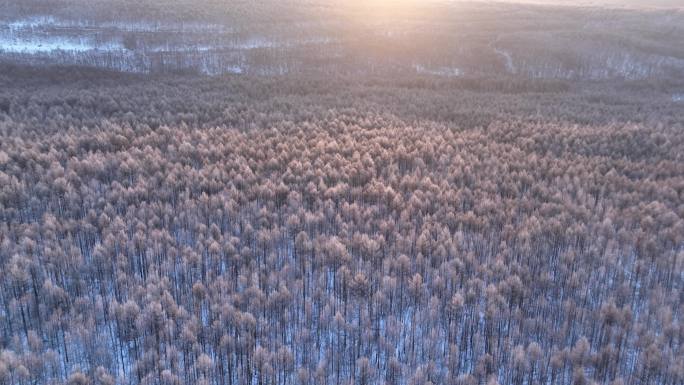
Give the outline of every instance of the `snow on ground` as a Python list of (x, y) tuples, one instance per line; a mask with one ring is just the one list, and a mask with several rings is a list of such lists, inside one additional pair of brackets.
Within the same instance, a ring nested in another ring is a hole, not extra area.
[(424, 74), (431, 75), (449, 77), (457, 77), (462, 75), (463, 73), (459, 68), (453, 67), (443, 67), (431, 68), (424, 66), (420, 64), (416, 64), (414, 67), (415, 71), (420, 74)]
[(111, 42), (104, 44), (100, 44), (84, 39), (50, 38), (35, 36), (31, 38), (18, 38), (0, 37), (0, 52), (31, 54), (47, 53), (55, 51), (85, 52), (95, 50), (107, 51), (120, 50), (124, 48), (119, 43)]
[(148, 21), (111, 22), (111, 21), (98, 22), (90, 20), (69, 20), (59, 19), (52, 16), (35, 16), (27, 18), (9, 21), (0, 21), (0, 25), (4, 24), (11, 30), (15, 31), (26, 30), (32, 30), (56, 28), (70, 28), (75, 29), (86, 28), (92, 28), (114, 30), (126, 32), (233, 32), (234, 28), (227, 26), (216, 24), (210, 24), (190, 22), (176, 23), (164, 23)]

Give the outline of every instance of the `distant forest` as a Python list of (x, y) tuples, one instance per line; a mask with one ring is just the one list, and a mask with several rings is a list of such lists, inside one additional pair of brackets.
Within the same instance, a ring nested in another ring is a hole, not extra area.
[(206, 74), (293, 75), (315, 74), (321, 77), (384, 75), (402, 76), (437, 75), (442, 77), (515, 75), (522, 78), (592, 80), (684, 79), (684, 11), (647, 6), (645, 10), (500, 3), (495, 1), (389, 0), (71, 0), (0, 0), (0, 60), (33, 65), (57, 64), (90, 66), (138, 73), (183, 71)]
[(324, 78), (219, 76), (124, 75), (88, 69), (56, 68), (40, 69), (1, 65), (0, 74), (0, 385), (133, 385), (458, 384), (682, 385), (684, 372), (684, 105), (672, 98), (677, 82), (609, 82), (584, 84), (542, 80), (411, 77), (388, 79), (380, 77)]

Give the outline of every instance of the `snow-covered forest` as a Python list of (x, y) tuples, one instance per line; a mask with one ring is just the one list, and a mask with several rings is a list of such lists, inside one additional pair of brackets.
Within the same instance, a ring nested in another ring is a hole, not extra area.
[(153, 78), (84, 71), (2, 68), (9, 75), (0, 92), (0, 261), (0, 326), (0, 383), (10, 384), (168, 384), (532, 384), (680, 384), (684, 374), (682, 340), (684, 238), (683, 108), (664, 90), (634, 93), (627, 88), (605, 84), (577, 93), (566, 83), (536, 81), (491, 83), (421, 78), (406, 81), (215, 78)]
[[(434, 8), (396, 8), (373, 17), (327, 0), (285, 0), (269, 8), (264, 1), (176, 0), (161, 8), (155, 0), (0, 1), (9, 16), (0, 32), (0, 215), (0, 385), (680, 385), (684, 383), (684, 81), (681, 75), (682, 46), (667, 43), (682, 30), (678, 11), (462, 4), (471, 14), (453, 12), (442, 3)], [(215, 58), (221, 70), (198, 70), (194, 66), (217, 52), (217, 44), (227, 44)], [(169, 67), (156, 67), (155, 52), (168, 54)], [(603, 64), (581, 70), (584, 59)], [(611, 23), (629, 32), (605, 32)], [(644, 59), (653, 69), (629, 64)], [(468, 38), (452, 40), (457, 30)]]

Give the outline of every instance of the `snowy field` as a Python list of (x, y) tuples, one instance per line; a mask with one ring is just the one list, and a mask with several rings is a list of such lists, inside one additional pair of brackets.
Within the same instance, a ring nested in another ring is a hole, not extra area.
[[(618, 79), (634, 80), (684, 75), (684, 52), (664, 40), (682, 32), (678, 15), (653, 16), (645, 22), (630, 15), (607, 19), (599, 13), (589, 13), (572, 34), (558, 27), (546, 26), (555, 30), (536, 30), (542, 26), (530, 29), (526, 15), (511, 14), (511, 23), (492, 30), (474, 23), (426, 23), (419, 20), (372, 21), (362, 25), (336, 19), (276, 24), (264, 22), (236, 24), (212, 22), (142, 21), (95, 21), (82, 18), (67, 19), (47, 15), (0, 20), (0, 58), (25, 64), (52, 64), (100, 67), (129, 72), (190, 71), (213, 75), (226, 73), (269, 75), (315, 72), (334, 73), (343, 72), (384, 73), (391, 71), (443, 78), (499, 75), (543, 79), (587, 80)], [(603, 29), (624, 29), (626, 24), (634, 34), (617, 38)]]

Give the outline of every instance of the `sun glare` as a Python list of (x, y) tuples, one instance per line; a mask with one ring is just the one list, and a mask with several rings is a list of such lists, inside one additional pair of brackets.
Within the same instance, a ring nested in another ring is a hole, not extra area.
[(415, 16), (427, 2), (422, 2), (418, 0), (355, 0), (352, 3), (357, 13), (357, 17), (366, 22), (383, 21), (400, 17), (406, 17)]

